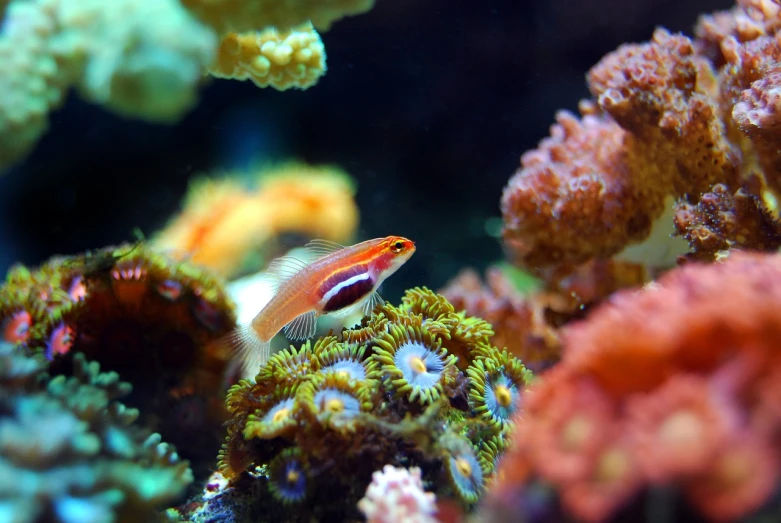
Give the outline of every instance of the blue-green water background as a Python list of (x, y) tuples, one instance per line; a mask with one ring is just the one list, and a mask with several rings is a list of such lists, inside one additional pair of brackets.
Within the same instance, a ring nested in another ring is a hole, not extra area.
[(395, 300), (404, 288), (417, 284), (438, 288), (464, 266), (484, 267), (502, 256), (500, 244), (490, 233), (490, 218), (499, 216), (499, 200), (503, 186), (518, 165), (520, 154), (545, 137), (558, 109), (576, 110), (578, 100), (588, 95), (584, 76), (589, 67), (623, 42), (648, 40), (657, 24), (691, 35), (698, 14), (730, 7), (729, 0), (535, 0), (380, 0), (370, 13), (341, 20), (322, 36), (328, 55), (328, 74), (307, 91), (264, 91), (248, 82), (212, 81), (202, 89), (199, 105), (176, 126), (158, 126), (121, 118), (70, 96), (65, 106), (51, 116), (51, 128), (28, 159), (0, 178), (0, 271), (17, 261), (34, 265), (54, 254), (68, 254), (132, 239), (135, 226), (149, 235), (178, 210), (190, 177), (217, 168), (243, 167), (254, 161), (300, 158), (313, 163), (336, 163), (357, 179), (362, 239), (390, 234), (402, 234), (416, 240), (419, 251), (399, 274), (387, 282), (383, 293)]

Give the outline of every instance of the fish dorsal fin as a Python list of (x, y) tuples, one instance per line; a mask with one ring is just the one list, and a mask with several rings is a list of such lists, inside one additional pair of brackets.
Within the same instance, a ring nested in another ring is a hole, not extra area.
[(272, 260), (267, 269), (268, 274), (272, 277), (277, 288), (281, 287), (283, 284), (307, 266), (307, 263), (293, 256), (284, 256)]
[(313, 257), (318, 258), (323, 257), (334, 252), (336, 252), (345, 248), (343, 245), (328, 240), (320, 239), (313, 239), (305, 245), (305, 248)]
[(362, 311), (364, 316), (371, 316), (372, 312), (376, 306), (384, 304), (384, 301), (377, 291), (375, 291), (366, 299), (362, 305)]
[(302, 340), (310, 338), (315, 335), (317, 319), (315, 311), (313, 310), (298, 316), (283, 328), (285, 335), (292, 340)]

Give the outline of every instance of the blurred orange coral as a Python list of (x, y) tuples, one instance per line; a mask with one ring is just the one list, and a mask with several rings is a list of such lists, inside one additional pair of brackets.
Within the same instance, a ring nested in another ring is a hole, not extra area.
[[(548, 507), (552, 514), (561, 510), (578, 519), (599, 522), (621, 514), (643, 519), (643, 503), (658, 486), (682, 490), (688, 508), (711, 520), (732, 520), (754, 513), (777, 487), (781, 468), (781, 423), (778, 380), (781, 375), (781, 255), (733, 252), (723, 261), (707, 265), (692, 263), (674, 270), (640, 291), (619, 291), (583, 321), (570, 324), (564, 331), (563, 359), (527, 394), (524, 414), (516, 420), (518, 427), (483, 510), (488, 521), (495, 521), (510, 508), (539, 511), (540, 507), (529, 503), (529, 492), (550, 488), (560, 501)], [(668, 505), (660, 510), (683, 510)]]
[(260, 172), (256, 189), (247, 189), (235, 178), (201, 180), (193, 185), (185, 201), (183, 212), (153, 239), (156, 247), (190, 256), (193, 262), (209, 267), (225, 277), (232, 277), (244, 271), (252, 255), (261, 253), (269, 241), (286, 233), (296, 233), (312, 238), (321, 238), (339, 242), (349, 242), (357, 229), (359, 214), (354, 198), (355, 187), (348, 175), (334, 167), (314, 166), (298, 163), (290, 163)]

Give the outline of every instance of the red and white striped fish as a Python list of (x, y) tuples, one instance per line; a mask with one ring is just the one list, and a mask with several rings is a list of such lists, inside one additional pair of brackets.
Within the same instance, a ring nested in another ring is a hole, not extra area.
[(289, 339), (300, 340), (310, 338), (315, 334), (317, 317), (328, 314), (346, 314), (360, 308), (365, 315), (369, 315), (376, 305), (384, 303), (376, 290), (383, 281), (398, 270), (415, 252), (415, 243), (398, 235), (364, 241), (348, 247), (324, 240), (313, 240), (304, 247), (315, 257), (308, 263), (291, 256), (284, 256), (271, 262), (268, 271), (276, 280), (277, 288), (273, 297), (252, 320), (249, 325), (240, 327), (231, 336), (233, 345), (237, 347), (245, 373), (253, 375), (268, 361), (271, 340), (281, 329)]

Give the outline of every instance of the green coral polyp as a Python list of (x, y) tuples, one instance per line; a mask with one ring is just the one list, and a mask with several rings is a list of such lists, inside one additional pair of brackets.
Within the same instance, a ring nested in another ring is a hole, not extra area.
[(264, 439), (270, 439), (288, 434), (296, 428), (297, 422), (294, 416), (294, 397), (291, 395), (283, 395), (279, 394), (269, 405), (267, 409), (257, 410), (248, 416), (246, 425), (244, 429), (243, 434), (245, 439), (255, 438)]
[(303, 461), (302, 452), (297, 448), (287, 448), (278, 454), (268, 465), (269, 490), (274, 498), (286, 505), (299, 503), (306, 497), (308, 484), (308, 469)]
[(334, 374), (322, 374), (301, 386), (296, 396), (296, 410), (305, 412), (323, 422), (342, 422), (349, 421), (363, 411), (369, 411), (374, 407), (370, 400), (372, 394), (379, 384), (375, 381), (361, 382)]
[(333, 374), (350, 379), (360, 381), (366, 380), (368, 375), (376, 366), (376, 361), (365, 357), (366, 347), (362, 345), (349, 346), (341, 344), (337, 344), (317, 354), (321, 374)]
[(473, 410), (485, 420), (504, 431), (508, 430), (510, 425), (512, 416), (520, 409), (521, 394), (531, 381), (532, 375), (519, 360), (511, 355), (506, 350), (493, 349), (477, 358), (467, 370), (467, 374), (473, 385), (469, 393), (469, 400)]
[(483, 468), (477, 457), (473, 448), (470, 446), (464, 446), (463, 450), (457, 453), (449, 454), (446, 460), (446, 468), (451, 485), (453, 489), (458, 495), (461, 500), (467, 503), (475, 503), (482, 492), (484, 485), (484, 475)]
[(402, 298), (402, 304), (400, 309), (408, 313), (421, 315), (427, 319), (439, 320), (455, 313), (454, 307), (441, 295), (435, 293), (426, 287), (417, 287), (408, 290)]
[(420, 325), (391, 325), (388, 333), (375, 339), (375, 352), (373, 356), (381, 365), (386, 384), (399, 395), (404, 396), (411, 402), (417, 401), (422, 404), (431, 403), (440, 397), (445, 383), (450, 377), (448, 369), (455, 365), (455, 358), (442, 348), (442, 340)]
[(270, 358), (267, 363), (260, 371), (256, 378), (257, 382), (266, 381), (271, 381), (281, 385), (290, 385), (300, 383), (306, 380), (320, 368), (319, 361), (314, 355), (310, 341), (309, 340), (297, 349), (292, 346), (277, 353)]

